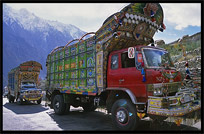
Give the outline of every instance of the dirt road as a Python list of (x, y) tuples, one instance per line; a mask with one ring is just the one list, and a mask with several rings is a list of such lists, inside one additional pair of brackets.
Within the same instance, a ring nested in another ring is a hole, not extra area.
[[(113, 128), (111, 119), (111, 115), (106, 113), (103, 109), (96, 109), (96, 111), (87, 113), (82, 110), (84, 109), (80, 107), (76, 108), (71, 107), (71, 111), (69, 114), (61, 116), (54, 114), (54, 110), (44, 106), (45, 102), (43, 102), (39, 105), (33, 103), (21, 105), (14, 103), (8, 103), (8, 100), (5, 98), (3, 98), (3, 131), (10, 130), (53, 130), (58, 131), (62, 130), (73, 131), (110, 131), (118, 131)], [(190, 130), (195, 131), (201, 131), (201, 124), (199, 120), (194, 126), (182, 125), (178, 127), (175, 123), (168, 122), (166, 121), (161, 124), (152, 123), (147, 117), (146, 119), (141, 121), (137, 131), (156, 131), (160, 130), (165, 131), (169, 131), (173, 130), (180, 131)]]

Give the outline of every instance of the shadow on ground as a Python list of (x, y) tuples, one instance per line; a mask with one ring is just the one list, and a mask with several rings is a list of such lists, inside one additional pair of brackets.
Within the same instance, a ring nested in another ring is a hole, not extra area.
[[(82, 131), (82, 130), (89, 131), (118, 131), (118, 129), (115, 129), (112, 124), (111, 115), (112, 114), (106, 114), (103, 112), (97, 111), (97, 110), (93, 112), (85, 112), (81, 109), (77, 109), (79, 110), (73, 110), (67, 114), (63, 115), (57, 115), (51, 110), (48, 112), (47, 113), (58, 125), (61, 129), (71, 131), (69, 130)], [(183, 125), (178, 126), (174, 123), (172, 122), (168, 122), (164, 121), (161, 123), (152, 122), (151, 120), (141, 120), (139, 123), (139, 125), (136, 131), (143, 131), (141, 132), (147, 131), (151, 132), (163, 131), (168, 131), (166, 132), (173, 131), (171, 132), (176, 131), (200, 131), (200, 130), (194, 127)]]
[(112, 124), (111, 121), (111, 116), (106, 114), (102, 112), (97, 111), (91, 112), (85, 112), (81, 109), (77, 109), (79, 110), (72, 110), (68, 113), (64, 115), (56, 115), (54, 112), (54, 111), (47, 112), (47, 113), (58, 125), (61, 129), (66, 130), (73, 131), (71, 130), (80, 131), (84, 130), (87, 131), (100, 131), (109, 130), (113, 130)]
[(15, 102), (16, 103), (6, 103), (2, 106), (12, 111), (17, 114), (32, 114), (42, 112), (48, 109), (48, 108), (43, 107), (41, 104), (29, 103), (25, 103), (21, 105), (20, 105)]
[(173, 131), (171, 132), (176, 131), (200, 131), (200, 130), (194, 127), (193, 127), (186, 125), (180, 124), (182, 125), (178, 126), (173, 122), (168, 122), (164, 121), (159, 123), (157, 122), (142, 120), (141, 120), (137, 130), (142, 131), (169, 131), (167, 132)]

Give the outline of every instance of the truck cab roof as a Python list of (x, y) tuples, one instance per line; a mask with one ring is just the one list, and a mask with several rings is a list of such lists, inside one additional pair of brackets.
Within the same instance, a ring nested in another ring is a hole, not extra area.
[[(141, 51), (141, 48), (150, 48), (157, 49), (161, 50), (166, 51), (165, 49), (159, 47), (151, 46), (138, 45), (133, 47), (138, 51)], [(111, 52), (110, 54), (119, 53), (121, 53), (125, 51), (128, 51), (128, 48), (125, 48), (123, 49)]]

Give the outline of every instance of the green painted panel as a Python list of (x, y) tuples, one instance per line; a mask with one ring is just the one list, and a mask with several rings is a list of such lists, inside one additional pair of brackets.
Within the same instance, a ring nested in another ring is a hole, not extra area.
[(63, 64), (64, 66), (64, 60), (60, 60), (58, 63), (58, 67), (59, 71), (58, 69), (59, 73), (60, 71), (64, 71), (64, 69)]
[(69, 79), (70, 77), (70, 73), (71, 72), (67, 71), (65, 73), (65, 79)]
[(89, 52), (88, 54), (87, 52), (87, 62), (86, 60), (87, 64), (87, 67), (95, 67), (95, 54), (93, 52)]
[(51, 61), (53, 62), (55, 58), (54, 59), (54, 54), (52, 54), (51, 57)]
[(86, 68), (86, 54), (84, 52), (82, 55), (81, 53), (78, 57), (78, 66), (81, 70), (81, 68)]
[(95, 83), (96, 85), (95, 80), (95, 78), (88, 78), (87, 81), (87, 87), (91, 89), (95, 88)]
[(59, 59), (62, 59), (64, 57), (64, 53), (63, 49), (59, 51)]
[(59, 72), (59, 76), (58, 74), (59, 78), (59, 79), (63, 79), (64, 73), (65, 72)]
[(70, 58), (67, 58), (66, 57), (65, 61), (64, 65), (65, 63), (64, 67), (65, 71), (66, 71), (70, 69)]
[(53, 85), (54, 83), (54, 81), (50, 81), (50, 85)]
[(65, 81), (61, 80), (58, 82), (60, 83), (60, 87), (63, 87), (64, 86), (64, 82)]
[(58, 68), (59, 70), (58, 66), (59, 67), (58, 65), (59, 61), (58, 60), (54, 62), (54, 72), (58, 72)]
[(72, 75), (69, 77), (73, 78), (77, 78), (78, 76), (78, 71), (76, 70), (72, 71), (70, 71), (70, 75)]
[(70, 55), (70, 47), (66, 47), (68, 48), (65, 48), (65, 53), (64, 57), (69, 57)]
[(87, 44), (87, 41), (83, 41), (79, 43), (68, 46), (64, 49), (55, 52), (50, 56), (50, 65), (49, 63), (50, 68), (48, 80), (54, 84), (58, 87), (63, 87), (68, 89), (71, 90), (71, 93), (80, 92), (88, 92), (86, 91), (92, 92), (96, 90), (95, 75), (95, 52), (94, 50), (95, 44), (90, 44), (95, 42), (88, 40), (89, 44)]
[(78, 50), (80, 54), (81, 53), (82, 53), (86, 51), (86, 41), (82, 41), (84, 42), (80, 43), (78, 48), (80, 49)]
[(55, 60), (58, 60), (58, 52), (57, 52), (53, 55), (55, 55)]
[(87, 71), (87, 77), (95, 77), (95, 68), (88, 68)]
[(81, 88), (85, 88), (86, 86), (87, 81), (86, 83), (87, 80), (86, 79), (80, 79), (79, 82), (79, 87)]
[(54, 74), (52, 74), (54, 73), (50, 74), (50, 80), (54, 80)]
[(80, 69), (79, 72), (79, 78), (86, 78), (86, 74), (87, 70), (85, 69)]
[(70, 86), (70, 81), (68, 80), (63, 81), (65, 82), (64, 86), (69, 88)]
[(93, 50), (95, 45), (95, 41), (93, 40), (88, 39), (86, 42), (87, 51)]
[(53, 81), (56, 82), (53, 84), (59, 84), (59, 80), (58, 80)]
[(70, 86), (72, 89), (76, 89), (78, 86), (78, 80), (76, 79), (72, 79), (70, 80), (71, 84), (70, 82)]
[(70, 67), (73, 71), (73, 69), (77, 69), (77, 56), (72, 56), (70, 60), (71, 60), (71, 67)]
[(70, 50), (71, 56), (78, 54), (77, 53), (77, 44), (72, 45), (70, 46)]
[(50, 73), (53, 73), (54, 71), (54, 62), (51, 62), (50, 67)]
[(55, 77), (55, 80), (58, 80), (58, 76), (59, 74), (58, 73), (54, 73)]
[(50, 66), (51, 66), (50, 63), (47, 63), (47, 74), (50, 74), (50, 69), (51, 71)]

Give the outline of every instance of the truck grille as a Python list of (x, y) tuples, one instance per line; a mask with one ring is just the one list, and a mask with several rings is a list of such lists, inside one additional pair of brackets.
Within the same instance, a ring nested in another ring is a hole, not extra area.
[(174, 96), (178, 90), (180, 87), (181, 89), (181, 82), (174, 82), (170, 83), (163, 83), (149, 84), (147, 86), (147, 91), (149, 92), (153, 92), (154, 90), (161, 89), (163, 94), (169, 96)]
[(27, 94), (39, 94), (41, 92), (37, 91), (28, 91)]

